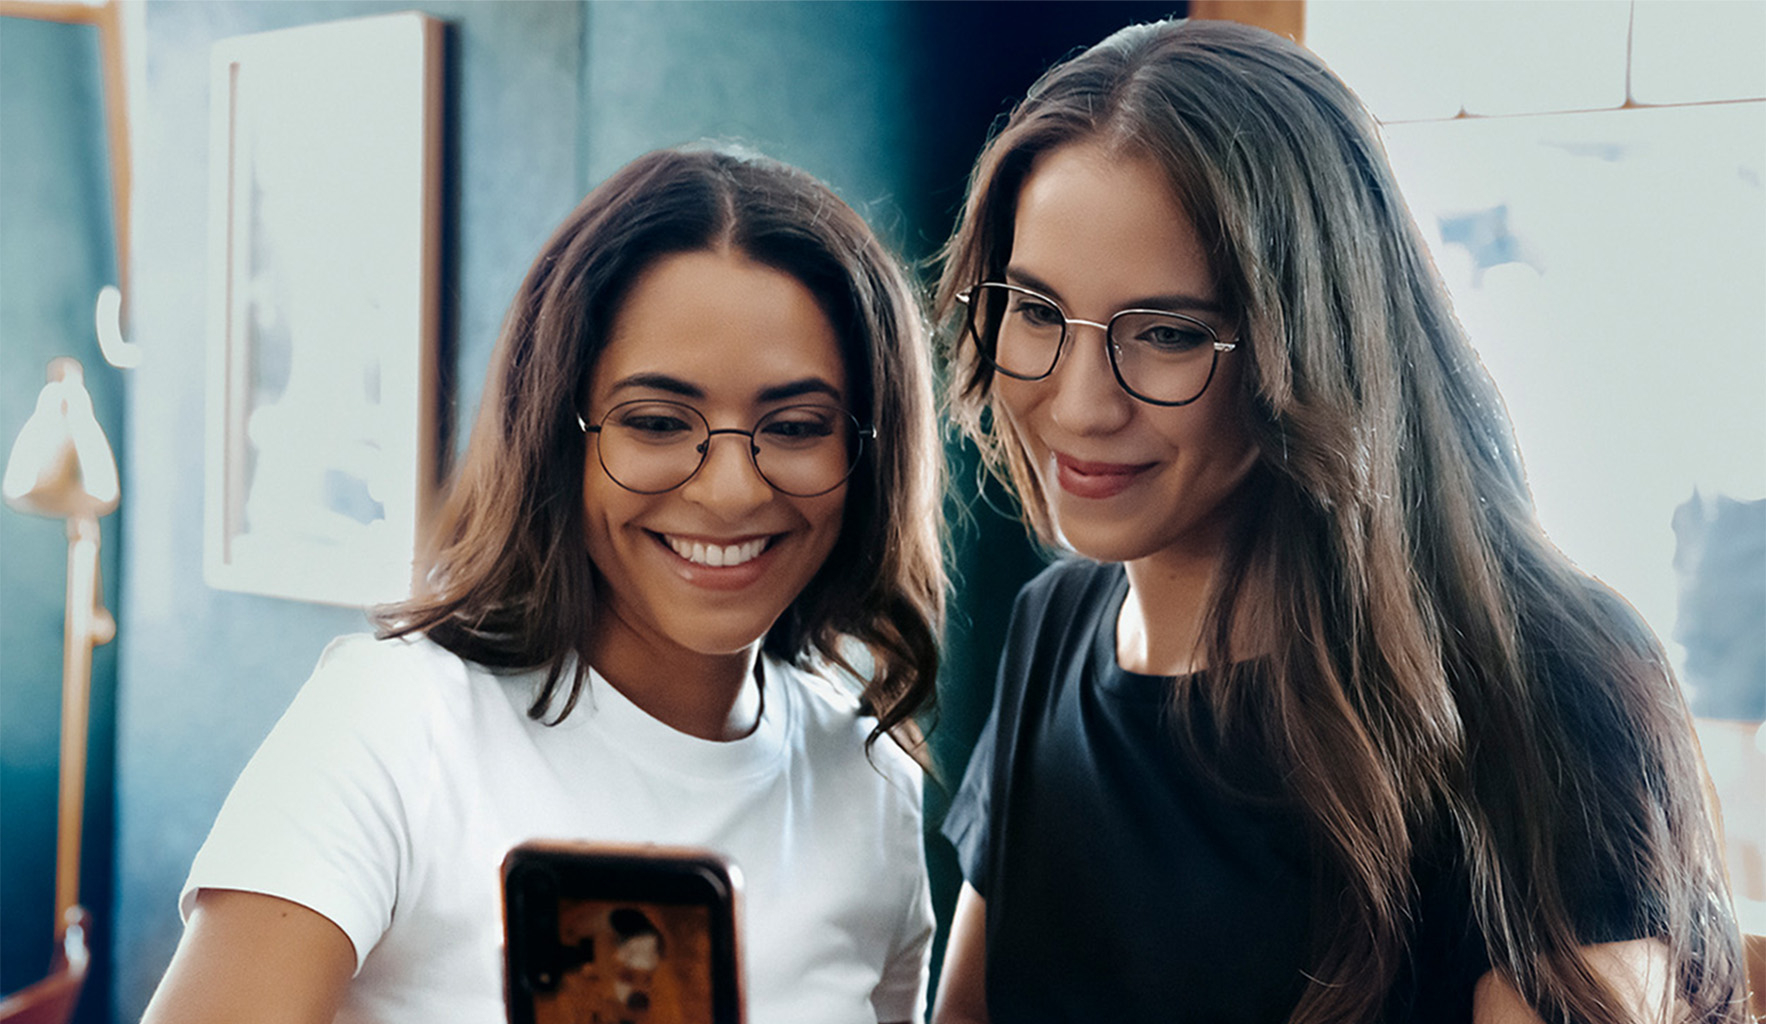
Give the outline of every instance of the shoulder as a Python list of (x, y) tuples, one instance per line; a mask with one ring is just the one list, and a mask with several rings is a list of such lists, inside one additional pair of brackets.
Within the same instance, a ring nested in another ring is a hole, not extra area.
[(423, 676), (466, 665), (462, 659), (420, 635), (384, 639), (363, 633), (340, 636), (333, 640), (321, 654), (318, 663), (318, 671), (342, 674), (355, 673), (392, 673), (400, 677)]
[(854, 738), (861, 745), (873, 721), (862, 712), (857, 692), (854, 688), (842, 685), (835, 670), (817, 663), (799, 665), (768, 658), (766, 662), (766, 676), (769, 687), (776, 686), (778, 695), (788, 702), (801, 731), (812, 737), (822, 737), (842, 741)]
[(1077, 556), (1057, 560), (1024, 585), (1017, 598), (1016, 615), (1041, 617), (1056, 613), (1071, 615), (1075, 610), (1100, 604), (1120, 586), (1125, 574), (1120, 564), (1098, 563)]
[(284, 730), (289, 728), (383, 736), (412, 730), (433, 731), (442, 723), (470, 715), (474, 706), (483, 704), (480, 692), (499, 685), (493, 676), (424, 638), (379, 639), (365, 633), (336, 638), (323, 653), (284, 717)]
[(820, 771), (836, 764), (862, 771), (863, 775), (888, 784), (891, 789), (910, 788), (917, 797), (922, 771), (902, 749), (887, 736), (881, 738), (867, 751), (864, 744), (876, 720), (862, 712), (856, 692), (840, 685), (833, 670), (816, 665), (796, 666), (769, 659), (767, 663), (768, 678), (788, 689), (794, 717), (798, 720), (801, 740)]
[(1002, 672), (1043, 674), (1055, 665), (1071, 664), (1084, 657), (1093, 639), (1119, 606), (1127, 586), (1125, 571), (1121, 564), (1101, 563), (1075, 557), (1057, 561), (1024, 585), (1017, 598), (1002, 651)]
[(1573, 672), (1578, 665), (1597, 665), (1607, 662), (1660, 661), (1662, 646), (1640, 613), (1610, 586), (1566, 561), (1556, 572), (1536, 572), (1536, 578), (1517, 595), (1522, 644), (1550, 667)]
[(1665, 650), (1635, 607), (1601, 581), (1577, 572), (1552, 601), (1522, 612), (1522, 636), (1535, 680), (1569, 720), (1568, 725), (1575, 731), (1633, 727), (1632, 717), (1647, 713), (1656, 701), (1678, 702), (1679, 697)]
[(422, 637), (379, 639), (365, 633), (338, 637), (323, 651), (303, 692), (341, 700), (378, 701), (427, 701), (441, 691), (470, 685), (472, 668), (457, 656)]

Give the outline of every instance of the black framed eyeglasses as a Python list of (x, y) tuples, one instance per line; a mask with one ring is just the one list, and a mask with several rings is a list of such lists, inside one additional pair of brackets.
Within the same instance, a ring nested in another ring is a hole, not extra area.
[(1118, 384), (1132, 397), (1155, 406), (1182, 406), (1198, 400), (1211, 382), (1221, 353), (1236, 349), (1236, 340), (1221, 340), (1215, 330), (1203, 321), (1181, 313), (1150, 309), (1128, 309), (1117, 312), (1105, 323), (1070, 317), (1057, 301), (1029, 288), (998, 282), (980, 283), (959, 293), (957, 299), (967, 307), (965, 328), (989, 365), (1006, 376), (1025, 381), (1043, 380), (1052, 374), (1074, 325), (1087, 325), (1104, 331), (1109, 359)]
[(858, 464), (866, 441), (876, 439), (875, 427), (862, 426), (847, 410), (832, 405), (800, 404), (776, 408), (760, 418), (751, 429), (711, 428), (702, 414), (692, 406), (673, 401), (644, 399), (615, 404), (594, 426), (578, 419), (585, 433), (598, 436), (598, 459), (610, 478), (625, 489), (642, 494), (660, 494), (684, 485), (698, 472), (707, 457), (713, 436), (734, 434), (748, 438), (748, 451), (756, 471), (775, 491), (795, 497), (813, 497), (830, 492), (846, 481)]

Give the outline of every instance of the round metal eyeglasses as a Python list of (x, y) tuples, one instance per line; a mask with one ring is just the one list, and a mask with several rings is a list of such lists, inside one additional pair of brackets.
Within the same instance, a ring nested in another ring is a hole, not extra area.
[(736, 435), (748, 438), (748, 451), (756, 471), (777, 492), (796, 497), (815, 497), (832, 491), (846, 481), (860, 460), (866, 440), (875, 440), (875, 428), (863, 426), (846, 410), (830, 405), (802, 404), (778, 408), (761, 417), (750, 430), (730, 428), (712, 429), (702, 414), (692, 406), (667, 400), (634, 400), (615, 405), (593, 426), (578, 420), (586, 433), (598, 436), (598, 459), (610, 478), (625, 489), (642, 494), (660, 494), (684, 485), (701, 469), (708, 455), (713, 436)]
[(964, 290), (956, 298), (967, 307), (965, 327), (985, 361), (1000, 373), (1019, 380), (1037, 381), (1052, 375), (1074, 324), (1094, 327), (1104, 331), (1109, 359), (1117, 382), (1131, 397), (1156, 406), (1183, 406), (1199, 399), (1212, 380), (1220, 353), (1234, 350), (1237, 340), (1222, 341), (1208, 323), (1181, 313), (1149, 309), (1128, 309), (1117, 312), (1105, 323), (1070, 317), (1057, 301), (1030, 288), (989, 281)]

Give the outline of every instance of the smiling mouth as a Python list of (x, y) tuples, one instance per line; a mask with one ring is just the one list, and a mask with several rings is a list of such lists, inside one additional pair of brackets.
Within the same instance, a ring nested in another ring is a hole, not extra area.
[(659, 535), (675, 554), (688, 561), (698, 565), (717, 568), (737, 566), (753, 560), (770, 545), (772, 537), (763, 537), (728, 545), (721, 545), (667, 535)]
[(1054, 457), (1058, 482), (1062, 490), (1077, 497), (1095, 499), (1110, 498), (1125, 491), (1153, 467), (1153, 463), (1126, 464), (1097, 462), (1077, 459), (1056, 452)]

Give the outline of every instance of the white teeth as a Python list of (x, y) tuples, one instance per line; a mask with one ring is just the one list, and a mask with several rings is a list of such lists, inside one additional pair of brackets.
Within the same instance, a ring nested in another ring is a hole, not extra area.
[(678, 555), (694, 563), (714, 567), (727, 567), (742, 564), (758, 556), (767, 547), (767, 539), (760, 538), (733, 545), (725, 546), (681, 539), (666, 535), (665, 540)]

